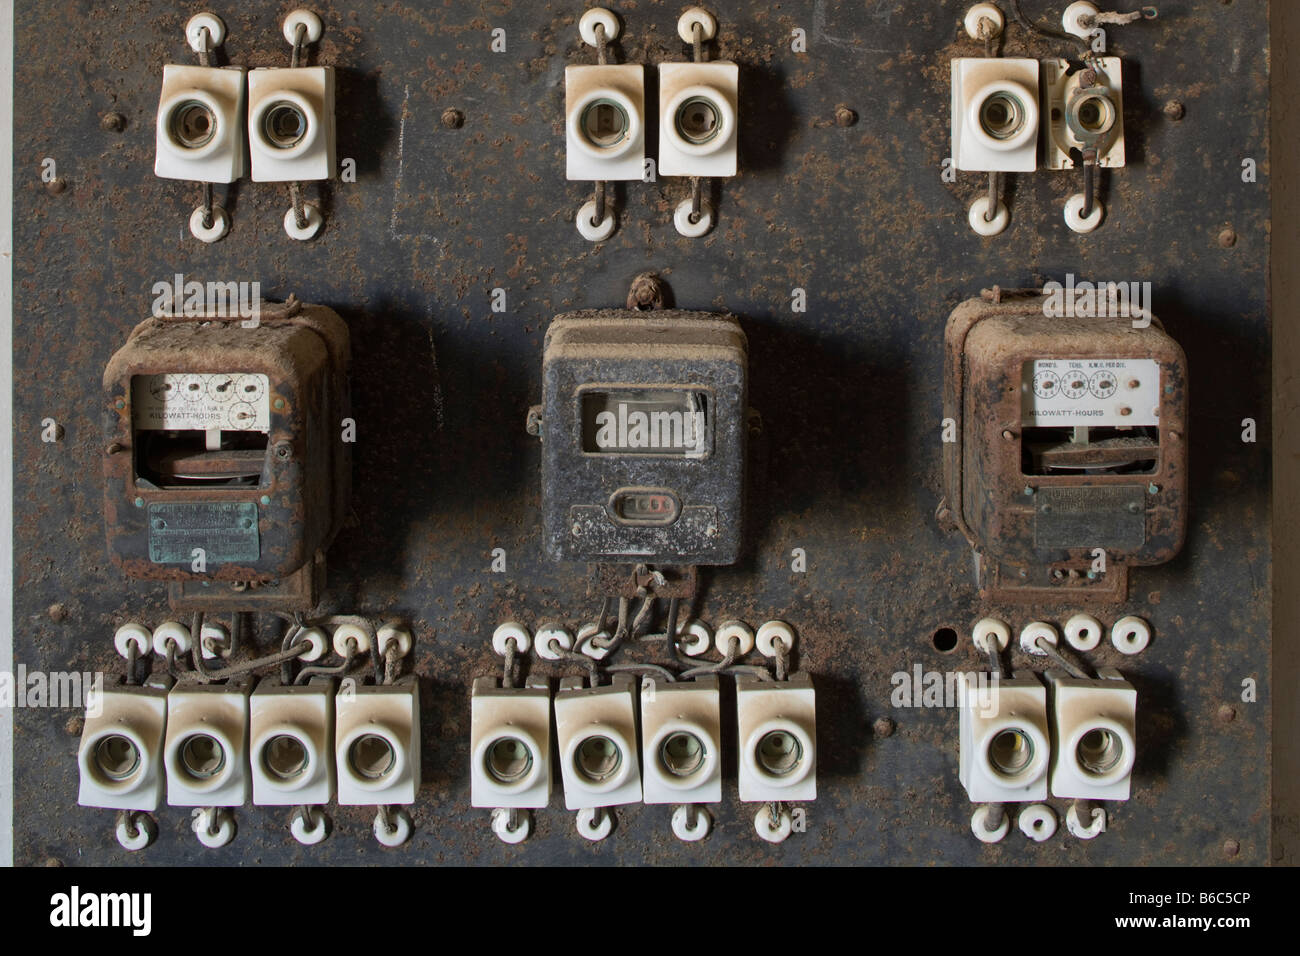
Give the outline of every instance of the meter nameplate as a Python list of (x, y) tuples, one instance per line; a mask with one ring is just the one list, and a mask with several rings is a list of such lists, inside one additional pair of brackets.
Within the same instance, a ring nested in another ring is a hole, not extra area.
[(260, 555), (257, 505), (252, 502), (200, 502), (196, 503), (153, 503), (148, 506), (149, 548), (150, 561), (159, 564), (192, 564), (195, 559), (194, 549), (202, 549), (204, 561), (209, 565), (256, 562)]
[(699, 389), (583, 389), (580, 397), (582, 451), (587, 454), (612, 455), (642, 455), (687, 458), (704, 458), (712, 449), (712, 419), (708, 393)]
[(1159, 425), (1160, 385), (1159, 361), (1148, 359), (1088, 359), (1041, 359), (1024, 362), (1022, 369), (1022, 425), (1028, 427), (1149, 427)]
[(132, 426), (139, 430), (205, 430), (216, 429), (267, 432), (270, 428), (270, 401), (268, 376), (257, 373), (162, 373), (136, 376), (132, 378)]
[(1098, 548), (1131, 551), (1142, 548), (1146, 542), (1146, 488), (1139, 485), (1114, 487), (1040, 487), (1035, 497), (1035, 547), (1042, 549)]

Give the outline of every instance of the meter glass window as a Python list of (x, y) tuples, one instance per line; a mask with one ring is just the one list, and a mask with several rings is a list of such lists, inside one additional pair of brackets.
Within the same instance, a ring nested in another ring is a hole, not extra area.
[(628, 455), (691, 458), (704, 458), (711, 451), (713, 427), (709, 397), (705, 391), (697, 389), (589, 389), (583, 391), (580, 398), (581, 444), (583, 453), (601, 455)]
[(1058, 358), (1025, 361), (1021, 370), (1022, 472), (1027, 476), (1050, 475), (1140, 475), (1156, 473), (1159, 461), (1159, 418), (1162, 393), (1159, 363), (1148, 359)]
[(211, 490), (253, 488), (262, 484), (270, 430), (270, 389), (267, 375), (254, 373), (172, 373), (133, 376), (131, 391), (131, 414), (137, 479), (150, 486), (165, 489), (198, 487)]

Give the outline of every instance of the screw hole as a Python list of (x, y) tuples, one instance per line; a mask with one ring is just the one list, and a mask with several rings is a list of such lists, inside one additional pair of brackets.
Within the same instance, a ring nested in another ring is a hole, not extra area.
[(955, 649), (958, 643), (958, 636), (956, 630), (950, 627), (941, 627), (935, 631), (932, 637), (932, 643), (935, 649), (944, 653), (950, 652)]

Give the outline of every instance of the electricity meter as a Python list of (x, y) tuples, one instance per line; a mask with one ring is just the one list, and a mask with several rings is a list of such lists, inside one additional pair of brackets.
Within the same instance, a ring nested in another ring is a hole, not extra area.
[[(996, 302), (970, 300), (953, 311), (946, 329), (944, 499), (938, 512), (942, 522), (961, 530), (974, 549), (980, 586), (997, 600), (1125, 600), (1128, 567), (1169, 562), (1183, 546), (1187, 518), (1187, 370), (1183, 351), (1148, 312), (1129, 317), (1124, 309), (1095, 309), (1109, 315), (1057, 315), (1052, 296)], [(1103, 286), (1093, 290), (1111, 306), (1119, 300)]]
[(543, 439), (542, 484), (545, 541), (548, 552), (557, 559), (600, 563), (637, 562), (677, 565), (727, 565), (737, 560), (742, 540), (747, 438), (747, 342), (735, 316), (675, 310), (612, 310), (577, 312), (557, 316), (546, 334), (543, 365), (543, 405), (531, 412), (530, 428)]
[(111, 559), (131, 578), (169, 581), (172, 607), (307, 610), (316, 605), (323, 572), (323, 552), (342, 523), (350, 491), (350, 446), (347, 440), (349, 339), (345, 324), (331, 309), (291, 301), (282, 307), (264, 304), (254, 328), (241, 318), (154, 318), (139, 324), (104, 373), (108, 442), (104, 455), (106, 531)]

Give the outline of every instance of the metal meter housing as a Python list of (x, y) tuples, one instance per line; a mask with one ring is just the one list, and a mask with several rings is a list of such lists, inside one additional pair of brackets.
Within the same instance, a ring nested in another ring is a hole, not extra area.
[[(939, 508), (940, 520), (964, 533), (976, 552), (981, 587), (998, 598), (1040, 600), (1068, 588), (1060, 597), (1114, 601), (1127, 597), (1127, 568), (1168, 562), (1183, 547), (1188, 515), (1187, 367), (1183, 351), (1153, 316), (1059, 317), (1045, 308), (1045, 296), (994, 301), (975, 299), (960, 304), (947, 320), (944, 416), (952, 432), (944, 446), (945, 497)], [(1097, 559), (1103, 551), (1106, 571), (1098, 573)]]
[(566, 313), (555, 318), (545, 336), (541, 416), (543, 525), (546, 551), (558, 560), (676, 565), (727, 565), (735, 562), (742, 548), (748, 435), (747, 342), (738, 320), (731, 315), (679, 310), (609, 310)]
[[(332, 309), (292, 301), (286, 305), (264, 303), (256, 323), (235, 317), (153, 318), (139, 324), (108, 363), (103, 378), (107, 441), (103, 458), (107, 541), (111, 559), (130, 578), (174, 582), (238, 582), (238, 587), (280, 584), (292, 576), (309, 577), (343, 521), (350, 495), (351, 447), (342, 432), (350, 413), (349, 376), (350, 348), (347, 326)], [(308, 605), (311, 588), (301, 587), (299, 599)]]

